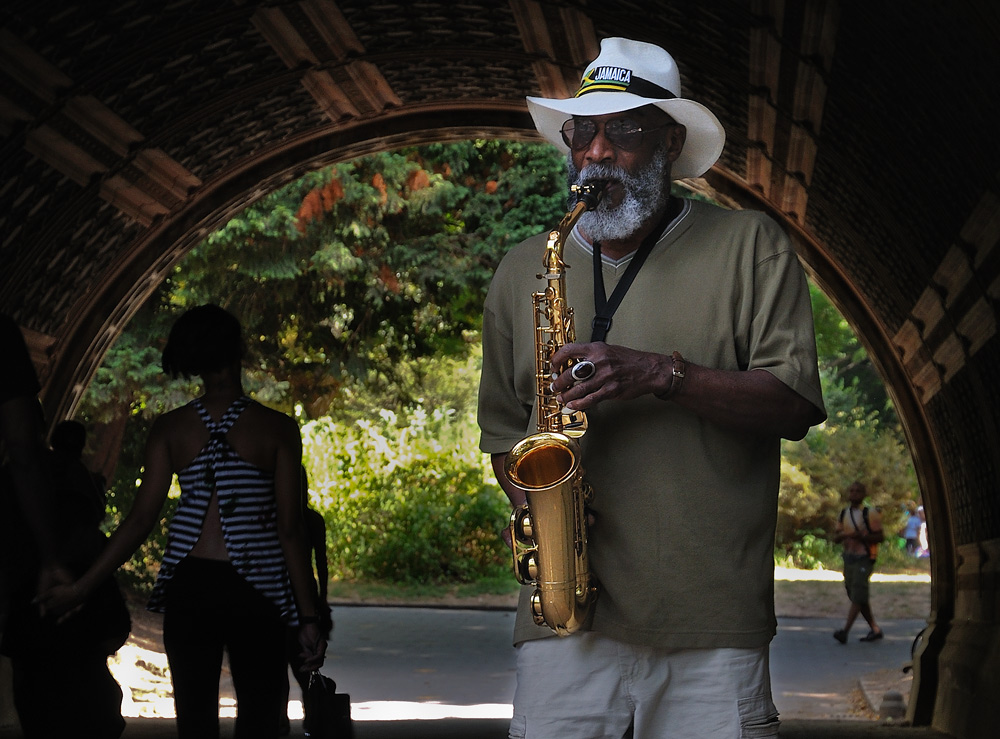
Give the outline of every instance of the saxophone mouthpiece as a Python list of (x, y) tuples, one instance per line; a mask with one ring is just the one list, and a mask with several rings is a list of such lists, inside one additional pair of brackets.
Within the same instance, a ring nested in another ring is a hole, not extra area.
[(578, 202), (583, 202), (587, 210), (591, 210), (595, 209), (603, 196), (605, 188), (607, 184), (607, 180), (590, 180), (581, 185), (572, 187), (577, 196)]

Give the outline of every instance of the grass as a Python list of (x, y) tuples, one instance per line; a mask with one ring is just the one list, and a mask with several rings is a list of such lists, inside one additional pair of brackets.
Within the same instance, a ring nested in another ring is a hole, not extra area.
[(429, 602), (445, 603), (462, 601), (477, 602), (506, 602), (515, 600), (519, 587), (512, 574), (470, 583), (456, 583), (452, 582), (435, 584), (398, 582), (370, 581), (357, 582), (353, 581), (334, 580), (329, 583), (328, 597), (331, 602), (372, 604), (389, 602), (398, 603)]
[[(328, 596), (333, 605), (363, 604), (368, 605), (424, 605), (446, 607), (512, 608), (516, 604), (518, 585), (511, 574), (475, 583), (418, 584), (414, 583), (331, 581)], [(789, 579), (786, 573), (778, 573), (775, 583), (775, 608), (779, 617), (818, 618), (842, 618), (848, 606), (838, 564), (825, 570), (796, 570), (794, 579)], [(884, 566), (879, 562), (871, 587), (872, 604), (878, 619), (925, 619), (930, 611), (930, 585), (928, 581), (884, 580), (877, 575), (929, 575), (929, 560), (911, 560)]]
[[(840, 571), (842, 567), (841, 547), (824, 538), (811, 535), (806, 535), (790, 546), (788, 551), (775, 550), (775, 565), (804, 570), (822, 568), (828, 570)], [(917, 559), (908, 554), (894, 537), (882, 543), (879, 548), (876, 571), (887, 574), (930, 574), (930, 558)]]

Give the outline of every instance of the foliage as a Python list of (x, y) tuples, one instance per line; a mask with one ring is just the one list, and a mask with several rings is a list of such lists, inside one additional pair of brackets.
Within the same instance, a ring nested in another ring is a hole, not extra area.
[(424, 603), (443, 602), (453, 599), (475, 599), (481, 603), (488, 600), (493, 596), (506, 596), (502, 601), (509, 601), (509, 596), (516, 593), (520, 586), (508, 569), (494, 576), (484, 576), (473, 582), (463, 583), (451, 582), (430, 584), (366, 579), (362, 581), (332, 580), (328, 592), (330, 599), (349, 602), (402, 603), (417, 600)]
[[(826, 531), (819, 529), (810, 531), (799, 531), (786, 549), (775, 551), (775, 565), (797, 569), (815, 569), (838, 570), (842, 569), (842, 549), (830, 540)], [(904, 539), (886, 528), (884, 541), (879, 547), (875, 571), (883, 573), (900, 573), (913, 574), (919, 572), (929, 573), (931, 561), (927, 558), (918, 558), (906, 552)]]
[[(107, 495), (107, 515), (103, 527), (110, 532), (118, 527), (132, 507), (142, 474), (140, 466), (145, 442), (152, 421), (137, 413), (128, 417), (121, 458), (137, 460), (135, 464), (118, 464)], [(167, 499), (159, 521), (155, 524), (151, 533), (119, 571), (119, 580), (134, 592), (147, 593), (151, 590), (166, 548), (168, 522), (172, 517), (178, 501), (175, 497)]]
[(827, 538), (826, 533), (822, 529), (809, 531), (797, 531), (795, 536), (789, 539), (791, 543), (785, 551), (776, 551), (775, 559), (776, 565), (797, 569), (837, 569), (840, 565), (840, 547), (836, 546)]
[(893, 534), (887, 530), (885, 542), (880, 547), (875, 571), (886, 573), (901, 573), (914, 574), (919, 572), (930, 573), (930, 559), (926, 557), (918, 558), (908, 553), (905, 548), (905, 540), (900, 536)]
[(160, 363), (162, 350), (174, 316), (162, 309), (140, 311), (105, 356), (86, 391), (79, 414), (88, 425), (111, 422), (125, 410), (151, 419), (179, 405), (189, 398), (195, 386), (191, 381), (180, 379), (173, 380), (163, 374)]
[(240, 316), (250, 337), (250, 366), (276, 383), (272, 401), (288, 410), (300, 404), (307, 419), (337, 411), (344, 387), (355, 383), (380, 388), (400, 405), (411, 404), (410, 384), (398, 373), (408, 371), (410, 360), (464, 354), (479, 327), (483, 299), (495, 267), (505, 251), (528, 233), (537, 233), (556, 221), (564, 208), (564, 163), (549, 145), (488, 141), (468, 141), (379, 153), (314, 172), (261, 199), (197, 246), (167, 280), (155, 303), (173, 313), (206, 302), (217, 302)]
[[(856, 334), (827, 296), (815, 285), (810, 282), (810, 290), (818, 354), (824, 375), (824, 394), (831, 417), (857, 410), (864, 415), (879, 419), (884, 428), (896, 428), (899, 423), (895, 410), (878, 373)], [(845, 405), (838, 404), (836, 400), (847, 400)], [(839, 389), (836, 398), (830, 395)]]
[(551, 145), (469, 140), (375, 154), (313, 172), (259, 200), (196, 246), (173, 271), (112, 347), (88, 391), (84, 406), (91, 419), (101, 420), (120, 414), (125, 406), (149, 417), (177, 404), (191, 391), (190, 383), (171, 383), (159, 373), (159, 358), (170, 324), (183, 310), (212, 301), (234, 312), (242, 321), (249, 339), (248, 374), (265, 400), (288, 411), (299, 404), (308, 419), (338, 410), (343, 388), (354, 383), (378, 387), (405, 406), (412, 385), (398, 373), (412, 371), (411, 360), (464, 354), (477, 334), (485, 292), (498, 261), (513, 244), (556, 223), (564, 209), (565, 162)]
[(814, 486), (812, 477), (783, 456), (781, 464), (781, 473), (778, 503), (778, 519), (776, 537), (777, 547), (793, 551), (800, 543), (800, 539), (804, 532), (824, 531), (829, 523), (831, 514), (836, 515), (841, 497), (837, 491)]
[(323, 513), (329, 529), (331, 576), (335, 579), (370, 579), (422, 583), (467, 582), (506, 571), (507, 554), (499, 534), (509, 511), (508, 502), (495, 483), (484, 478), (484, 456), (476, 450), (472, 416), (459, 417), (452, 411), (439, 409), (429, 412), (419, 405), (400, 415), (385, 409), (375, 418), (360, 418), (348, 425), (324, 418), (303, 425), (304, 457), (314, 506)]
[(785, 463), (807, 472), (813, 494), (807, 507), (786, 498), (780, 508), (779, 528), (819, 528), (832, 533), (840, 510), (846, 505), (845, 490), (856, 479), (867, 486), (869, 503), (882, 511), (884, 530), (895, 533), (905, 522), (906, 503), (915, 498), (916, 482), (911, 459), (904, 443), (893, 433), (858, 425), (814, 427), (802, 442), (786, 442), (783, 447)]

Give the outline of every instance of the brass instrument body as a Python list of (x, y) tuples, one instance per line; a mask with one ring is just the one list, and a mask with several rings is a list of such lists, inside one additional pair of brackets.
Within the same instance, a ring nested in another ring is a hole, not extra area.
[(543, 261), (544, 273), (537, 276), (548, 281), (544, 290), (533, 294), (536, 392), (537, 398), (536, 433), (516, 443), (507, 456), (504, 469), (507, 480), (525, 494), (526, 503), (513, 509), (510, 523), (515, 577), (523, 584), (536, 586), (531, 599), (532, 616), (537, 625), (546, 625), (562, 637), (581, 629), (588, 620), (597, 592), (596, 580), (590, 575), (587, 552), (587, 524), (585, 508), (594, 494), (584, 477), (578, 438), (587, 431), (586, 413), (565, 410), (551, 390), (551, 357), (562, 345), (576, 341), (572, 309), (566, 303), (565, 270), (562, 254), (565, 239), (583, 212), (597, 206), (604, 182), (573, 188), (579, 200), (549, 235)]
[(546, 625), (562, 637), (579, 630), (586, 622), (598, 589), (589, 573), (587, 557), (586, 507), (592, 496), (591, 488), (583, 478), (578, 442), (562, 433), (542, 432), (530, 436), (518, 443), (508, 455), (505, 465), (506, 476), (525, 493), (526, 504), (513, 508), (510, 525), (515, 577), (523, 584), (536, 586), (531, 598), (531, 613), (537, 625)]

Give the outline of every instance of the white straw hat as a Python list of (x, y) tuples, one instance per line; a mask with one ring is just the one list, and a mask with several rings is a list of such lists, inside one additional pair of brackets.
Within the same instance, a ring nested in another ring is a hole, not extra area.
[(538, 131), (564, 153), (570, 151), (562, 139), (560, 130), (567, 118), (574, 116), (594, 116), (621, 112), (648, 105), (655, 105), (687, 128), (685, 146), (670, 170), (673, 179), (702, 176), (718, 159), (725, 144), (725, 131), (716, 116), (700, 103), (682, 98), (679, 70), (671, 55), (657, 45), (621, 38), (607, 38), (602, 41), (600, 54), (588, 67), (582, 77), (580, 89), (572, 99), (527, 98), (528, 108)]

